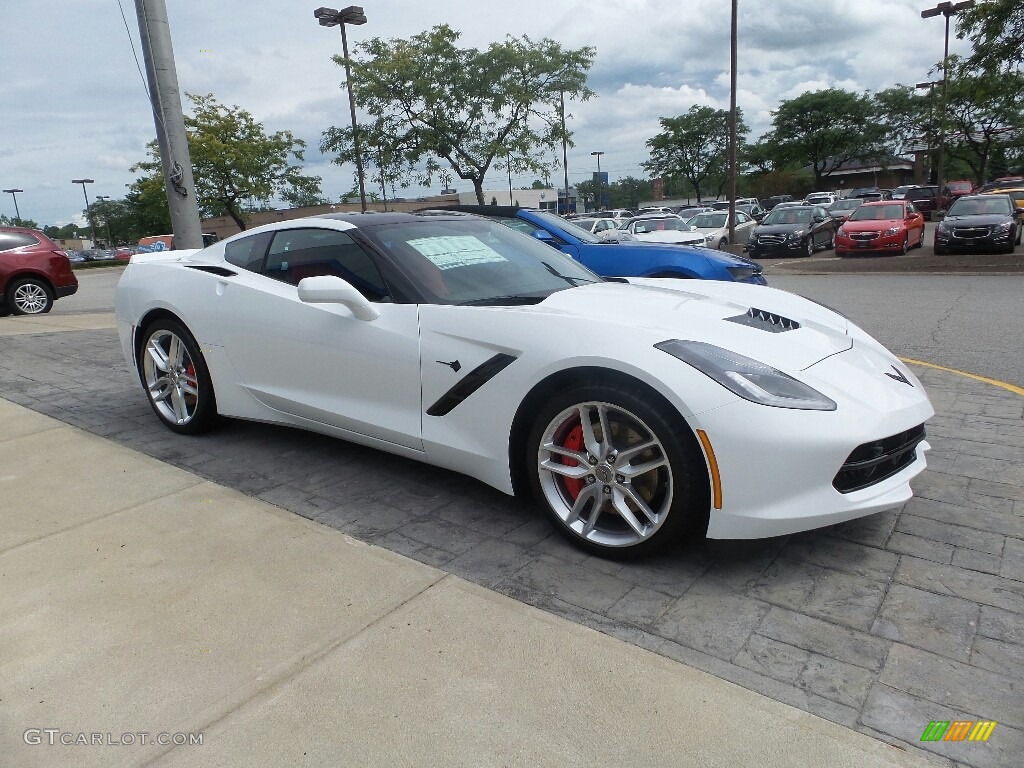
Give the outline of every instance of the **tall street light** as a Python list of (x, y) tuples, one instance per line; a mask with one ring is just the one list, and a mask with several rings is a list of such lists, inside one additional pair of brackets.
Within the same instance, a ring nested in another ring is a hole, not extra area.
[[(932, 146), (932, 121), (934, 118), (934, 86), (944, 85), (944, 81), (931, 81), (929, 82), (922, 82), (915, 85), (915, 89), (928, 89), (928, 99), (929, 111), (928, 124), (927, 145), (929, 159), (931, 158)], [(929, 183), (931, 177), (930, 172), (926, 177)]]
[(945, 18), (945, 29), (941, 102), (939, 120), (939, 138), (936, 182), (938, 186), (940, 201), (943, 195), (944, 153), (947, 91), (948, 83), (948, 57), (950, 18), (959, 12), (975, 5), (975, 0), (966, 0), (955, 4), (948, 1), (939, 3), (934, 7), (921, 12), (921, 18), (930, 18), (942, 14)]
[(600, 159), (604, 152), (602, 151), (592, 151), (590, 156), (596, 156), (597, 160), (597, 167), (598, 197), (596, 210), (601, 210), (601, 206), (603, 205), (603, 183), (601, 173)]
[(23, 189), (15, 188), (5, 189), (4, 188), (3, 192), (12, 194), (16, 211), (16, 218), (19, 224), (21, 220), (20, 217), (20, 213), (17, 202), (16, 194), (24, 191)]
[(90, 226), (91, 236), (93, 246), (95, 246), (96, 240), (95, 227), (92, 215), (91, 214), (86, 188), (86, 184), (94, 183), (93, 179), (82, 178), (84, 179), (76, 179), (72, 180), (72, 184), (81, 184), (85, 201), (85, 207)]
[(353, 133), (353, 138), (360, 196), (361, 209), (364, 214), (367, 210), (364, 180), (364, 174), (354, 98), (351, 82), (351, 77), (345, 25), (359, 25), (366, 24), (367, 20), (362, 7), (350, 6), (339, 11), (330, 8), (322, 7), (315, 10), (314, 15), (321, 26), (328, 27), (339, 26), (341, 34), (345, 64), (346, 80)]
[[(109, 248), (113, 248), (110, 226), (109, 225), (109, 210), (104, 218), (108, 237), (107, 246)], [(113, 199), (109, 196), (96, 195), (96, 202), (104, 202)]]

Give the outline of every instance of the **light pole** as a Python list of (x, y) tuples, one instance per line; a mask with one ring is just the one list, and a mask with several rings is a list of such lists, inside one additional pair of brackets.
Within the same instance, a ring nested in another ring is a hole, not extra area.
[(17, 188), (12, 188), (10, 189), (4, 189), (3, 192), (12, 194), (16, 211), (16, 219), (19, 225), (21, 221), (20, 217), (20, 213), (17, 202), (16, 194), (25, 190)]
[[(945, 84), (944, 81), (933, 81), (931, 82), (922, 82), (915, 85), (915, 89), (929, 89), (928, 100), (929, 109), (928, 126), (927, 142), (929, 157), (932, 150), (932, 127), (932, 121), (934, 118), (934, 86)], [(926, 178), (930, 184), (931, 173), (929, 168), (929, 172)], [(938, 183), (938, 179), (936, 179), (936, 184)]]
[[(109, 248), (113, 248), (110, 226), (109, 225), (109, 210), (104, 217), (108, 237), (107, 246)], [(100, 195), (96, 196), (96, 202), (104, 202), (113, 199), (109, 196), (105, 196)]]
[(94, 179), (84, 179), (76, 179), (72, 180), (72, 184), (81, 184), (85, 201), (86, 211), (90, 226), (91, 238), (94, 248), (96, 241), (95, 226), (91, 213), (86, 188), (86, 184), (94, 183)]
[(603, 204), (603, 183), (601, 175), (601, 156), (605, 153), (602, 151), (592, 151), (590, 156), (596, 156), (597, 160), (597, 203), (595, 206), (595, 210), (599, 210)]
[(732, 0), (731, 7), (730, 85), (729, 152), (729, 177), (729, 217), (728, 236), (730, 245), (735, 244), (735, 204), (737, 187), (737, 58), (738, 0)]
[(322, 7), (315, 10), (314, 15), (321, 26), (328, 27), (339, 26), (343, 45), (346, 79), (352, 126), (355, 157), (360, 195), (361, 210), (365, 213), (367, 209), (364, 180), (364, 175), (354, 97), (351, 82), (351, 77), (345, 25), (359, 25), (366, 24), (367, 20), (362, 7), (351, 6), (338, 11), (330, 8)]
[(939, 199), (943, 198), (944, 153), (947, 91), (948, 81), (948, 57), (950, 18), (959, 12), (975, 5), (975, 0), (966, 0), (955, 4), (948, 1), (939, 3), (934, 7), (921, 12), (921, 18), (928, 18), (940, 15), (945, 16), (945, 28), (942, 90), (939, 120), (939, 137), (936, 182), (937, 183)]

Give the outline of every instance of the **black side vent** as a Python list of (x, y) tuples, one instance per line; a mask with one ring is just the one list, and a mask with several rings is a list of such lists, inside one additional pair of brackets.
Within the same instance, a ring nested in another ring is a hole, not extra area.
[(800, 323), (785, 317), (755, 308), (750, 308), (745, 314), (725, 319), (728, 321), (757, 328), (771, 332), (778, 333), (793, 330), (800, 328)]
[(859, 446), (852, 452), (833, 480), (833, 486), (841, 493), (848, 493), (866, 488), (893, 476), (912, 463), (916, 457), (916, 447), (925, 437), (925, 428), (923, 424), (904, 432), (876, 441)]
[(201, 265), (187, 264), (186, 267), (192, 269), (217, 275), (223, 277), (234, 277), (237, 273), (224, 267), (209, 265)]
[(436, 402), (428, 408), (427, 414), (433, 416), (443, 416), (447, 414), (476, 391), (499, 372), (516, 360), (515, 356), (500, 353), (495, 355), (468, 373)]

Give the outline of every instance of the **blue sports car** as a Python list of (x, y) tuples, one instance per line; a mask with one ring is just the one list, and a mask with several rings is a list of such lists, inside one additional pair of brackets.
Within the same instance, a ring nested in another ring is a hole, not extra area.
[(743, 257), (707, 248), (640, 242), (613, 242), (605, 241), (553, 213), (511, 206), (460, 205), (443, 208), (445, 212), (456, 211), (487, 216), (515, 230), (534, 237), (569, 255), (602, 277), (669, 277), (706, 279), (767, 285), (761, 264)]

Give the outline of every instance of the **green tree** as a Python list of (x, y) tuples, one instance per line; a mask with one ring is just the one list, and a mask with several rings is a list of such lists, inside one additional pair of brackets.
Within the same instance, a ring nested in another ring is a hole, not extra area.
[(865, 159), (884, 153), (883, 131), (872, 118), (877, 114), (874, 102), (869, 96), (838, 89), (828, 89), (815, 92), (807, 92), (793, 99), (781, 102), (777, 110), (773, 112), (773, 128), (765, 138), (765, 145), (775, 148), (779, 163), (809, 165), (814, 175), (816, 188), (821, 188), (823, 180), (844, 163), (852, 160)]
[(628, 176), (609, 184), (608, 192), (612, 208), (623, 207), (636, 209), (642, 201), (651, 200), (653, 196), (653, 188), (650, 181)]
[(1020, 95), (1024, 90), (1024, 72), (1001, 72), (973, 67), (967, 62), (952, 58), (949, 69), (946, 116), (946, 152), (952, 158), (959, 159), (972, 169), (976, 183), (983, 183), (988, 177), (989, 163), (994, 151), (1001, 147), (1005, 150), (1022, 147), (1024, 140), (1021, 129), (1024, 124), (1024, 103)]
[(24, 218), (10, 217), (0, 214), (0, 226), (21, 227), (35, 229), (39, 229), (39, 225), (33, 220)]
[(168, 234), (173, 231), (168, 205), (162, 172), (157, 172), (137, 179), (130, 186), (125, 198), (125, 203), (131, 213), (134, 227), (140, 237), (149, 235)]
[[(485, 50), (457, 47), (459, 32), (444, 24), (408, 39), (373, 39), (359, 44), (349, 63), (353, 72), (350, 85), (357, 103), (371, 116), (374, 126), (370, 135), (391, 136), (389, 153), (403, 159), (405, 171), (423, 183), (430, 184), (432, 175), (443, 168), (438, 161), (444, 161), (458, 177), (473, 182), (478, 202), (483, 205), (483, 180), (496, 159), (511, 155), (512, 169), (519, 173), (544, 171), (540, 152), (572, 137), (562, 130), (561, 98), (585, 100), (594, 94), (585, 83), (595, 52), (593, 48), (567, 49), (549, 38), (535, 42), (526, 36), (492, 44)], [(343, 65), (345, 59), (335, 56), (336, 63)]]
[(968, 37), (974, 46), (968, 63), (973, 68), (978, 68), (991, 72), (1010, 72), (1018, 70), (1024, 61), (1024, 6), (1017, 0), (987, 0), (976, 4), (973, 8), (961, 10), (957, 16), (957, 36), (962, 39)]
[[(208, 216), (229, 215), (242, 230), (246, 228), (244, 214), (249, 207), (269, 203), (276, 195), (286, 199), (308, 199), (320, 196), (320, 178), (302, 175), (300, 166), (291, 164), (291, 160), (303, 160), (305, 143), (286, 130), (268, 134), (249, 112), (237, 106), (228, 107), (221, 104), (210, 94), (203, 96), (186, 93), (192, 107), (192, 114), (184, 116), (196, 187), (196, 194), (201, 213)], [(158, 146), (155, 141), (148, 145), (150, 158), (135, 165), (132, 169), (146, 172), (151, 179), (162, 177)]]
[[(705, 106), (693, 106), (686, 115), (658, 119), (663, 130), (645, 143), (650, 149), (651, 159), (643, 164), (644, 168), (657, 175), (684, 180), (700, 202), (702, 193), (713, 187), (721, 187), (727, 175), (728, 165), (729, 111)], [(749, 130), (738, 109), (737, 140), (742, 143)]]

